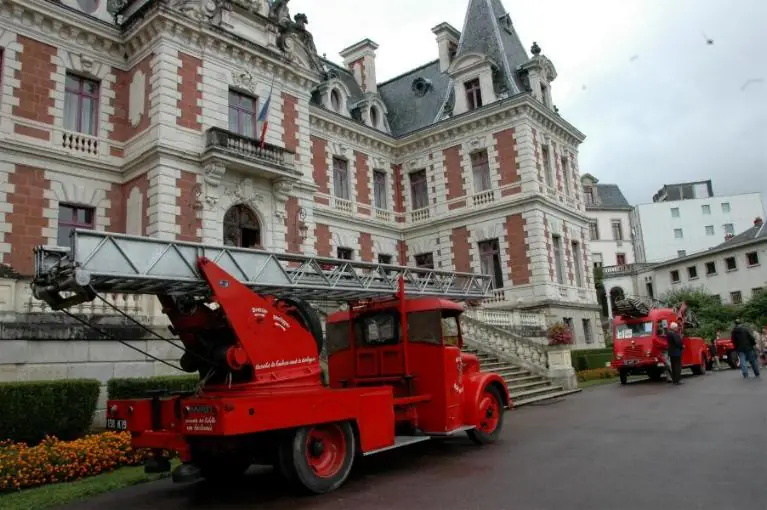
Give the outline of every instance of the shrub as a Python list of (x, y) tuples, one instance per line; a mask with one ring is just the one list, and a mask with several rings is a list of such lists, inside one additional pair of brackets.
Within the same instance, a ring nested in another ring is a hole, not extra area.
[(571, 345), (573, 342), (573, 331), (569, 326), (562, 322), (558, 322), (553, 324), (548, 328), (546, 333), (550, 346), (557, 345)]
[(613, 353), (612, 348), (605, 348), (603, 349), (590, 349), (574, 350), (571, 352), (572, 364), (573, 368), (577, 371), (600, 368), (604, 368), (608, 362), (612, 361)]
[(142, 464), (147, 454), (146, 450), (133, 450), (130, 442), (131, 436), (130, 432), (107, 432), (88, 436), (72, 441), (65, 442), (52, 437), (46, 437), (39, 445), (29, 447), (26, 443), (0, 442), (0, 493), (34, 487), (47, 484), (71, 481), (107, 472), (123, 466)]
[(196, 388), (200, 380), (198, 375), (184, 375), (180, 376), (163, 376), (144, 378), (114, 378), (109, 380), (107, 384), (108, 399), (121, 399), (142, 398), (146, 397), (147, 391), (163, 389), (170, 391), (190, 391)]
[(0, 438), (35, 445), (47, 435), (55, 436), (65, 440), (75, 439), (85, 434), (91, 426), (100, 390), (100, 381), (93, 379), (37, 381), (0, 383)]
[(580, 371), (576, 373), (578, 381), (582, 382), (600, 379), (610, 379), (619, 376), (618, 371), (612, 368), (605, 367), (603, 368), (599, 368)]

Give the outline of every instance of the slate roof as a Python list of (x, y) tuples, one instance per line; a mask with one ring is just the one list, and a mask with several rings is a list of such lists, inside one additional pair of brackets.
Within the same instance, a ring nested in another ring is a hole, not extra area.
[[(511, 22), (503, 21), (507, 13), (503, 7), (501, 0), (470, 0), (455, 58), (472, 52), (486, 55), (498, 65), (495, 78), (496, 93), (511, 95), (527, 91), (518, 70), (519, 66), (529, 61), (529, 57)], [(393, 136), (398, 137), (428, 126), (438, 121), (445, 106), (451, 107), (453, 102), (453, 89), (451, 79), (439, 70), (439, 61), (435, 60), (378, 85), (379, 94), (387, 107), (389, 124)], [(328, 66), (332, 66), (356, 98), (349, 98), (353, 102), (362, 98), (362, 92), (349, 71), (329, 61), (323, 60)], [(413, 81), (419, 78), (426, 80), (431, 86), (424, 96), (418, 95), (413, 89)]]
[(592, 210), (596, 210), (603, 209), (607, 210), (624, 209), (630, 210), (632, 208), (623, 194), (618, 185), (614, 184), (596, 184), (598, 203), (596, 204), (587, 206), (587, 209)]

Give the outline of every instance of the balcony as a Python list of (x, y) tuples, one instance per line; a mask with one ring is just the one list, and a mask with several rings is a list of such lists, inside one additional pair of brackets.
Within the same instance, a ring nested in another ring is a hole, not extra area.
[(265, 142), (262, 147), (260, 140), (240, 135), (224, 129), (214, 127), (207, 130), (205, 134), (205, 149), (203, 155), (203, 163), (212, 161), (251, 175), (268, 179), (283, 178), (298, 178), (302, 175), (295, 167), (295, 154), (290, 150)]
[(633, 273), (650, 267), (653, 264), (643, 263), (631, 263), (633, 264), (628, 264), (609, 266), (603, 267), (602, 270), (603, 278), (607, 278), (633, 274)]

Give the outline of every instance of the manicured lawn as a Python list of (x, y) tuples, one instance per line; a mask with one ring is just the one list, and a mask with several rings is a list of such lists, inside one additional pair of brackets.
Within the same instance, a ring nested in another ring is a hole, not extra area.
[[(19, 492), (0, 495), (0, 509), (5, 510), (40, 510), (69, 503), (115, 490), (168, 477), (170, 474), (149, 475), (145, 474), (143, 466), (121, 468), (112, 472), (87, 478), (72, 482), (49, 485)], [(172, 464), (173, 469), (177, 465), (177, 461)]]

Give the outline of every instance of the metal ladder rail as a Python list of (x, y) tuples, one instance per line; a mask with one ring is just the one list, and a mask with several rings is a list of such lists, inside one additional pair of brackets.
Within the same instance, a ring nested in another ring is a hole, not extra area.
[(406, 296), (435, 296), (458, 301), (473, 300), (480, 301), (490, 296), (491, 276), (483, 275), (291, 254), (274, 253), (262, 250), (208, 245), (86, 230), (74, 230), (70, 249), (38, 246), (35, 250), (35, 278), (32, 286), (36, 296), (53, 306), (54, 296), (63, 291), (71, 291), (83, 295), (82, 303), (94, 298), (87, 293), (103, 293), (205, 295), (209, 292), (207, 285), (197, 272), (196, 260), (202, 256), (209, 258), (242, 283), (261, 293), (299, 297), (310, 300), (343, 300), (389, 296), (397, 292), (399, 278), (404, 277)]

